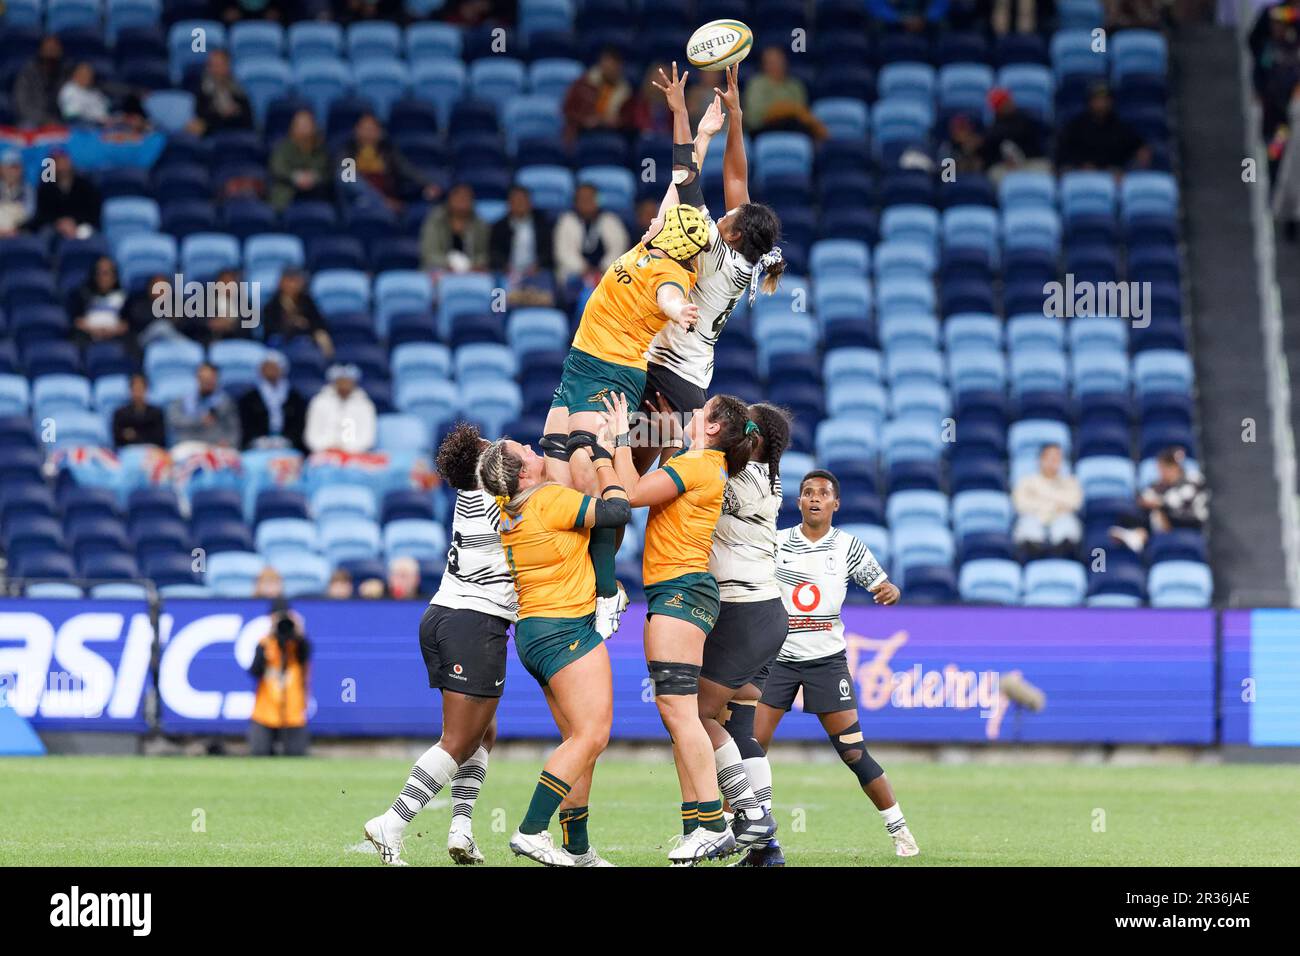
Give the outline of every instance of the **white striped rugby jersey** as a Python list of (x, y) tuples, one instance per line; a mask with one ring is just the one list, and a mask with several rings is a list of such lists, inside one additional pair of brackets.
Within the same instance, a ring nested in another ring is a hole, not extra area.
[(797, 525), (779, 533), (776, 574), (789, 619), (788, 637), (777, 658), (783, 661), (802, 661), (819, 659), (844, 651), (846, 647), (841, 612), (850, 580), (867, 589), (888, 577), (869, 548), (852, 535), (834, 528), (816, 542), (808, 540)]
[(732, 311), (742, 296), (747, 296), (754, 266), (722, 239), (716, 224), (704, 209), (709, 229), (710, 249), (695, 258), (697, 280), (688, 300), (699, 307), (699, 317), (693, 330), (688, 331), (671, 322), (666, 323), (652, 341), (647, 353), (648, 362), (665, 368), (706, 390), (710, 384), (714, 368), (714, 348)]
[(499, 534), (500, 511), (495, 499), (482, 490), (458, 491), (456, 496), (451, 541), (446, 567), (439, 589), (429, 603), (450, 608), (477, 611), (515, 622), (518, 608), (516, 591), (506, 561)]
[(721, 600), (727, 602), (752, 602), (779, 598), (781, 594), (776, 578), (777, 519), (782, 501), (779, 474), (773, 494), (767, 463), (751, 462), (726, 483), (722, 512), (715, 528), (709, 569), (718, 582)]

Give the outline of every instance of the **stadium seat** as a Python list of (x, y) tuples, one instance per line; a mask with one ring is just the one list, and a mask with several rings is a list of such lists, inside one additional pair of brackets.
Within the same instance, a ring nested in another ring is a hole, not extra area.
[(1083, 565), (1077, 562), (1059, 559), (1041, 559), (1027, 563), (1024, 568), (1023, 589), (1023, 601), (1024, 605), (1049, 606), (1075, 606), (1082, 603), (1086, 589), (1086, 577)]
[(1014, 561), (994, 558), (983, 558), (963, 562), (958, 577), (958, 588), (962, 600), (971, 603), (1014, 605), (1020, 603), (1021, 591), (1021, 566)]
[(1162, 562), (1153, 566), (1150, 571), (1147, 584), (1151, 605), (1155, 607), (1209, 607), (1213, 589), (1210, 568), (1201, 562), (1174, 560)]

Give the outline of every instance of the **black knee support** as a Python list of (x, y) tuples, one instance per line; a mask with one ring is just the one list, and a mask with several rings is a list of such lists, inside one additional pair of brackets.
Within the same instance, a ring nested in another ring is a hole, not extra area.
[(584, 430), (574, 430), (566, 437), (566, 452), (570, 456), (579, 449), (584, 449), (591, 453), (597, 445), (597, 437), (594, 433)]
[(746, 702), (740, 703), (733, 701), (728, 704), (729, 715), (723, 726), (736, 743), (742, 759), (762, 757), (765, 753), (754, 736), (754, 729), (756, 710), (756, 702)]
[(854, 722), (851, 726), (837, 734), (830, 734), (830, 740), (843, 761), (855, 774), (864, 787), (885, 773), (883, 769), (868, 753), (859, 722)]
[(648, 661), (649, 674), (655, 689), (656, 696), (688, 696), (698, 694), (701, 666), (678, 662)]
[(566, 444), (568, 435), (562, 433), (549, 433), (542, 436), (539, 443), (544, 457), (566, 462), (570, 459)]

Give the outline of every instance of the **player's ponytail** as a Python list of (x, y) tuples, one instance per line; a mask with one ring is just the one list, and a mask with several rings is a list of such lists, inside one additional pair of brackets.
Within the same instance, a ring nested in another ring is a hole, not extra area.
[(729, 474), (734, 475), (743, 470), (750, 460), (758, 444), (760, 426), (750, 418), (747, 404), (735, 396), (719, 395), (711, 399), (709, 421), (720, 426), (712, 441), (711, 447), (724, 453)]
[(734, 247), (754, 268), (750, 292), (751, 301), (760, 287), (765, 294), (775, 293), (786, 265), (778, 244), (781, 233), (780, 220), (771, 208), (761, 203), (746, 203), (737, 208), (736, 230), (739, 234)]
[(768, 467), (771, 493), (776, 496), (782, 454), (790, 446), (791, 432), (791, 417), (787, 411), (777, 406), (765, 402), (749, 406), (748, 414), (758, 427), (758, 433), (761, 438), (761, 458), (756, 454), (755, 458), (766, 463)]

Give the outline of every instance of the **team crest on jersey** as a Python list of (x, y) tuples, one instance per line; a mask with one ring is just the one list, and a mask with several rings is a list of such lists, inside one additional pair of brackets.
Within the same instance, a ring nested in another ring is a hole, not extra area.
[(834, 573), (836, 565), (836, 557), (834, 553), (828, 553), (826, 557), (826, 569), (828, 573)]
[(850, 686), (847, 679), (841, 679), (839, 683), (839, 689), (842, 700), (850, 698)]
[(683, 596), (681, 593), (676, 593), (665, 602), (664, 606), (669, 608), (680, 609), (684, 607)]
[(606, 397), (611, 394), (611, 390), (608, 388), (602, 388), (596, 393), (588, 397), (587, 402), (592, 403), (600, 403), (604, 401)]

